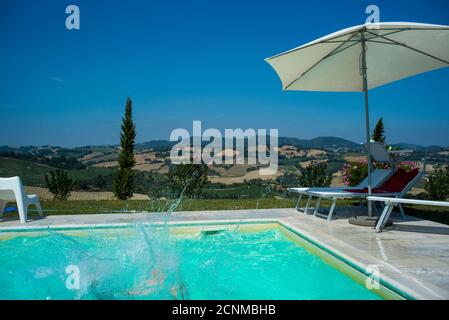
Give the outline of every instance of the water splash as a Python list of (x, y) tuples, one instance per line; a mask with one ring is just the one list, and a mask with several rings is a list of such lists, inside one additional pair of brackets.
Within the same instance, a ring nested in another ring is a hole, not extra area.
[(273, 190), (271, 184), (268, 182), (266, 186), (262, 191), (260, 197), (257, 198), (256, 207), (256, 209), (260, 209), (260, 204), (261, 200), (263, 200), (267, 198), (267, 197), (273, 193)]
[(175, 241), (171, 239), (169, 227), (169, 218), (181, 204), (185, 193), (190, 183), (194, 180), (193, 175), (186, 183), (178, 197), (170, 203), (168, 207), (165, 211), (162, 228), (157, 229), (150, 224), (149, 217), (146, 224), (136, 224), (135, 229), (141, 234), (148, 249), (147, 254), (152, 257), (147, 275), (145, 276), (136, 283), (132, 291), (128, 292), (132, 295), (141, 296), (147, 296), (156, 291), (165, 290), (170, 298), (177, 299), (188, 299), (188, 289), (184, 283), (179, 268), (179, 258), (176, 254)]

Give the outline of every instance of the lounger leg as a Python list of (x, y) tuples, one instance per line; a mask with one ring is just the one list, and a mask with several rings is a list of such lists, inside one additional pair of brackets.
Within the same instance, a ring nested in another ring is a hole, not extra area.
[(308, 214), (308, 209), (310, 205), (312, 199), (312, 195), (309, 195), (306, 205), (305, 210), (304, 208), (304, 213)]
[(336, 206), (337, 198), (333, 198), (333, 200), (328, 216), (327, 221), (331, 221), (332, 217), (333, 214)]
[(318, 197), (314, 212), (313, 216), (316, 216), (318, 212), (320, 206), (321, 198), (322, 197)]
[(302, 197), (302, 193), (300, 193), (297, 201), (295, 209), (298, 210), (299, 208), (300, 202)]
[(377, 232), (381, 232), (386, 224), (392, 211), (394, 207), (393, 205), (386, 205), (381, 215), (375, 228)]
[(398, 205), (400, 212), (402, 216), (402, 219), (405, 219), (405, 213), (403, 207), (401, 203), (398, 204)]
[(3, 215), (4, 211), (7, 204), (7, 201), (1, 200), (0, 201), (0, 219)]

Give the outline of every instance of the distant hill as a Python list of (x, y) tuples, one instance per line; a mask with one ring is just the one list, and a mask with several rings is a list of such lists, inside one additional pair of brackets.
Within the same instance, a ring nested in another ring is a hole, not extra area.
[(391, 145), (395, 148), (404, 149), (409, 149), (417, 151), (418, 151), (439, 152), (444, 150), (447, 149), (439, 146), (433, 145), (425, 147), (425, 146), (415, 144), (403, 143), (398, 143)]
[[(17, 148), (6, 146), (0, 146), (0, 154), (9, 152), (28, 153), (44, 156), (54, 156), (81, 157), (92, 152), (112, 153), (117, 151), (118, 145), (97, 145), (95, 146), (84, 146), (72, 148), (66, 148), (55, 146), (22, 146)], [(310, 140), (290, 137), (279, 137), (279, 146), (286, 145), (292, 145), (301, 148), (312, 149), (312, 148), (338, 151), (355, 150), (361, 150), (360, 144), (349, 140), (337, 137), (317, 137)], [(137, 151), (145, 150), (164, 151), (169, 149), (177, 143), (166, 140), (153, 140), (134, 144)], [(444, 147), (433, 145), (425, 147), (421, 145), (405, 143), (392, 144), (394, 148), (409, 149), (420, 151), (438, 152), (449, 149)], [(204, 146), (208, 142), (203, 142)]]
[[(292, 145), (301, 148), (307, 148), (330, 149), (338, 149), (340, 148), (352, 150), (356, 150), (360, 149), (360, 145), (354, 142), (344, 139), (336, 137), (319, 137), (308, 140), (304, 139), (293, 138), (287, 137), (280, 137), (278, 142), (279, 146), (286, 145)], [(159, 150), (171, 148), (176, 142), (172, 142), (165, 140), (157, 140), (153, 141), (138, 143), (134, 146), (137, 150), (148, 149)], [(207, 144), (207, 142), (203, 142), (203, 146)], [(223, 137), (223, 146), (225, 140)]]
[(336, 149), (340, 148), (354, 150), (358, 150), (362, 147), (358, 144), (352, 141), (341, 138), (335, 137), (319, 137), (308, 140), (304, 139), (293, 138), (283, 137), (279, 137), (279, 145), (293, 145), (297, 147), (307, 148), (330, 149)]
[(166, 140), (155, 140), (151, 141), (140, 143), (135, 144), (135, 149), (139, 150), (148, 149), (158, 150), (171, 148), (177, 142), (173, 142)]

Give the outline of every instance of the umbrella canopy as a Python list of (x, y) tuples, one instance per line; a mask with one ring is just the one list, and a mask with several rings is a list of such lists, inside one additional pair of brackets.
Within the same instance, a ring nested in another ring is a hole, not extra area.
[(363, 76), (361, 68), (362, 42), (366, 43), (366, 60), (368, 77), (367, 90), (398, 80), (424, 72), (448, 66), (449, 62), (449, 26), (399, 22), (376, 24), (378, 30), (367, 25), (360, 25), (339, 31), (301, 46), (266, 59), (281, 79), (283, 90), (363, 92)]
[[(371, 164), (368, 90), (389, 83), (421, 73), (449, 66), (449, 26), (428, 24), (400, 22), (384, 23), (361, 25), (345, 29), (331, 34), (301, 46), (266, 59), (281, 79), (283, 90), (323, 91), (346, 92), (365, 92), (365, 114), (366, 136), (368, 156), (368, 194), (371, 195)], [(371, 216), (371, 203), (368, 201), (368, 215)]]

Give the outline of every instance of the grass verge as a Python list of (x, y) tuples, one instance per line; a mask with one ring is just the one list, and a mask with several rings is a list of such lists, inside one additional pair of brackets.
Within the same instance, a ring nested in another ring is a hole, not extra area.
[[(268, 198), (264, 199), (184, 199), (176, 206), (176, 200), (130, 200), (126, 201), (116, 200), (84, 200), (62, 201), (43, 201), (42, 206), (46, 215), (94, 214), (105, 213), (120, 213), (146, 211), (147, 212), (167, 212), (171, 207), (176, 207), (175, 211), (189, 211), (222, 210), (259, 209), (284, 208), (294, 208), (296, 201), (292, 198)], [(449, 210), (436, 207), (421, 206), (415, 205), (405, 205), (406, 214), (425, 219), (449, 225)], [(346, 206), (358, 203), (352, 201), (340, 201), (338, 206)], [(322, 200), (322, 207), (330, 206), (330, 201)], [(4, 216), (12, 216), (17, 215), (17, 212), (7, 212)], [(35, 215), (36, 211), (30, 210), (30, 216)]]

